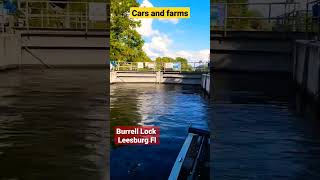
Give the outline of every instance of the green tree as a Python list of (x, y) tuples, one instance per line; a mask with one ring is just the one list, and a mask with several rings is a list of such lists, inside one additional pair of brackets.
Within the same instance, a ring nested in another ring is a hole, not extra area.
[(180, 62), (181, 64), (181, 70), (184, 71), (188, 71), (192, 70), (192, 66), (188, 64), (188, 60), (184, 58), (180, 57), (176, 57), (175, 59), (170, 57), (157, 57), (155, 60), (155, 61), (157, 65), (157, 70), (162, 70), (164, 65), (163, 63), (173, 62), (171, 63)]
[(191, 71), (192, 69), (192, 67), (189, 63), (188, 65), (188, 60), (184, 58), (180, 57), (178, 57), (174, 60), (177, 62), (180, 62), (181, 64), (181, 70), (184, 71)]
[(134, 29), (141, 25), (140, 22), (129, 18), (130, 7), (135, 7), (139, 6), (136, 0), (111, 0), (110, 31), (110, 59), (114, 61), (124, 61), (128, 62), (147, 61), (151, 61), (143, 51), (142, 49), (144, 41), (139, 33)]

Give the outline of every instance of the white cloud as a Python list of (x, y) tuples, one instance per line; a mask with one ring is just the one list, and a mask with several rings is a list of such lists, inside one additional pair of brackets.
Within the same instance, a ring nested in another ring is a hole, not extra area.
[[(178, 57), (182, 57), (188, 59), (189, 62), (196, 61), (209, 61), (209, 57), (210, 51), (209, 49), (205, 49), (197, 51), (187, 51), (183, 50), (177, 51), (173, 51), (171, 48), (172, 43), (172, 39), (167, 35), (166, 34), (159, 31), (160, 30), (153, 29), (153, 19), (139, 19), (141, 22), (141, 26), (137, 29), (138, 33), (142, 35), (144, 37), (148, 37), (148, 41), (146, 41), (143, 47), (144, 52), (152, 59), (154, 59), (158, 57), (163, 57), (165, 56), (174, 58)], [(179, 19), (157, 19), (160, 21), (168, 23), (177, 24), (179, 21)], [(152, 3), (148, 0), (143, 0), (142, 5), (141, 3), (140, 7), (153, 7)]]
[(153, 5), (150, 1), (146, 0), (143, 0), (142, 4), (140, 4), (140, 7), (153, 7)]
[(136, 29), (140, 35), (141, 34), (143, 36), (147, 37), (151, 37), (151, 36), (159, 34), (159, 31), (158, 30), (154, 30), (152, 27), (152, 25), (153, 19), (139, 19), (141, 22), (141, 26)]
[(187, 51), (183, 50), (175, 52), (171, 52), (170, 55), (170, 57), (176, 58), (177, 57), (181, 57), (186, 58), (189, 62), (204, 61), (209, 61), (210, 50), (208, 49), (202, 49), (204, 50), (194, 51)]
[(174, 18), (160, 18), (159, 21), (170, 23), (174, 24), (178, 24), (179, 20), (180, 19)]
[[(145, 37), (150, 37), (155, 35), (159, 35), (160, 34), (158, 30), (153, 29), (153, 26), (152, 26), (154, 19), (150, 19), (140, 18), (141, 19), (136, 19), (139, 20), (141, 22), (141, 26), (136, 29), (138, 32), (140, 34)], [(173, 18), (168, 19), (170, 18), (167, 18), (163, 19), (158, 19), (159, 21), (168, 23), (177, 24), (179, 21), (179, 19)], [(140, 7), (154, 7), (152, 3), (148, 0), (143, 0), (142, 5), (141, 3)]]
[(155, 59), (155, 58), (160, 56), (160, 54), (154, 51), (153, 51), (151, 43), (145, 43), (142, 49), (143, 49), (143, 50), (147, 55), (149, 57), (153, 59)]
[(160, 56), (164, 56), (169, 53), (169, 49), (168, 49), (172, 42), (172, 41), (167, 35), (163, 34), (159, 34), (152, 37), (150, 42), (146, 42), (143, 47), (143, 49), (146, 53), (147, 55), (153, 59)]
[[(141, 34), (142, 36), (149, 37), (150, 37), (159, 33), (159, 31), (158, 30), (154, 30), (152, 27), (153, 19), (146, 19), (140, 18), (142, 19), (136, 19), (141, 21), (141, 26), (136, 29), (140, 35)], [(141, 7), (153, 7), (152, 3), (150, 1), (146, 0), (144, 0), (140, 6)]]

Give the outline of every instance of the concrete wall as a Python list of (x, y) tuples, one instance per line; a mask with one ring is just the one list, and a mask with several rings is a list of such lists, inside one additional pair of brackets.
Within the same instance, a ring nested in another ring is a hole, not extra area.
[(109, 33), (105, 32), (91, 32), (87, 34), (83, 32), (71, 31), (59, 31), (18, 31), (14, 34), (0, 36), (0, 69), (6, 69), (12, 67), (16, 67), (21, 64), (23, 66), (38, 66), (44, 63), (50, 66), (55, 67), (63, 66), (68, 67), (75, 67), (82, 66), (86, 67), (97, 66), (101, 67), (104, 66), (108, 66), (109, 46)]
[(157, 83), (178, 84), (189, 84), (200, 85), (201, 83), (201, 74), (199, 73), (174, 73), (154, 72), (125, 72), (117, 71), (119, 72), (112, 71), (114, 72), (110, 72), (110, 82), (113, 83)]
[(210, 95), (210, 89), (211, 87), (210, 82), (210, 78), (211, 80), (210, 74), (202, 74), (201, 85), (202, 89), (208, 94)]
[(0, 70), (6, 69), (9, 68), (13, 68), (18, 66), (21, 54), (21, 51), (19, 39), (20, 39), (19, 36), (15, 35), (0, 35)]
[(228, 32), (226, 37), (213, 31), (211, 33), (211, 54), (212, 70), (242, 71), (251, 72), (290, 72), (292, 69), (292, 55), (294, 40), (302, 35), (300, 34), (292, 34), (277, 32)]
[(161, 83), (174, 84), (189, 84), (200, 85), (201, 83), (201, 73), (178, 73), (180, 74), (174, 73), (163, 73)]
[(293, 71), (293, 76), (298, 85), (309, 94), (310, 94), (317, 99), (319, 99), (320, 91), (320, 43), (318, 42), (313, 42), (302, 40), (300, 40), (296, 42), (295, 47), (295, 51)]
[(27, 65), (36, 65), (41, 64), (38, 59), (40, 58), (43, 62), (49, 65), (54, 66), (104, 66), (107, 64), (108, 54), (109, 54), (108, 33), (98, 32), (93, 33), (89, 34), (85, 34), (76, 32), (68, 32), (50, 31), (48, 32), (33, 32), (29, 33), (21, 32), (22, 46), (22, 64)]

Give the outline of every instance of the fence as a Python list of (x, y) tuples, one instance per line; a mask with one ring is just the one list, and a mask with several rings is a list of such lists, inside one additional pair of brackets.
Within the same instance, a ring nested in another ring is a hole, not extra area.
[(15, 13), (11, 14), (5, 15), (7, 13), (2, 13), (3, 25), (2, 29), (5, 30), (5, 25), (9, 26), (5, 17), (14, 17), (14, 22), (13, 24), (14, 28), (26, 28), (27, 30), (40, 28), (43, 29), (66, 29), (79, 30), (87, 32), (91, 30), (107, 30), (109, 25), (109, 17), (107, 13), (109, 8), (109, 4), (105, 3), (107, 1), (102, 1), (96, 0), (95, 2), (91, 1), (60, 1), (38, 0), (26, 0), (17, 3), (17, 9)]
[(175, 72), (208, 72), (209, 70), (208, 66), (208, 62), (197, 61), (185, 63), (177, 62), (124, 62), (112, 61), (111, 60), (110, 65), (111, 70), (118, 71), (154, 71)]
[(230, 31), (242, 30), (251, 31), (273, 31), (277, 30), (288, 31), (296, 31), (296, 21), (295, 12), (297, 11), (297, 7), (298, 3), (292, 2), (258, 2), (256, 3), (211, 3), (211, 25), (213, 30), (220, 30), (225, 32)]

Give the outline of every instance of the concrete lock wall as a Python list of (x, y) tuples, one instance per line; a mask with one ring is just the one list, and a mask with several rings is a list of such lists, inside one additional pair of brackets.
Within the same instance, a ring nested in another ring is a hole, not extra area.
[(1, 35), (0, 38), (0, 70), (17, 67), (19, 63), (19, 61), (21, 57), (21, 50), (20, 45), (19, 36), (15, 35)]
[(81, 66), (87, 67), (96, 66), (108, 66), (109, 45), (108, 40), (110, 35), (106, 32), (92, 32), (85, 34), (84, 32), (70, 31), (59, 31), (55, 30), (49, 31), (21, 31), (17, 30), (15, 34), (2, 34), (0, 37), (0, 69), (6, 69), (10, 67), (16, 67), (20, 65), (25, 66), (37, 66), (45, 64), (49, 66), (57, 67), (60, 66), (76, 66), (74, 67)]
[(210, 74), (203, 74), (202, 77), (201, 82), (201, 86), (203, 90), (206, 90), (204, 91), (208, 94), (210, 94), (210, 77), (211, 79)]
[(178, 84), (189, 84), (200, 85), (201, 83), (201, 73), (178, 73), (158, 72), (129, 72), (113, 71), (111, 72), (110, 73), (110, 82), (113, 83), (157, 83)]
[(300, 37), (300, 34), (275, 32), (228, 32), (226, 37), (211, 31), (211, 54), (212, 70), (242, 71), (251, 72), (292, 72), (292, 59), (293, 43), (295, 39)]
[(109, 52), (108, 34), (103, 32), (97, 32), (89, 34), (85, 34), (76, 32), (59, 32), (56, 31), (52, 32), (44, 32), (40, 33), (36, 32), (28, 33), (21, 33), (22, 45), (22, 64), (27, 65), (36, 65), (41, 64), (38, 59), (40, 59), (46, 64), (54, 66), (106, 66)]
[(293, 76), (298, 85), (309, 94), (313, 96), (317, 99), (319, 99), (320, 91), (320, 43), (318, 42), (313, 42), (302, 40), (300, 40), (296, 42), (295, 47), (294, 67)]

